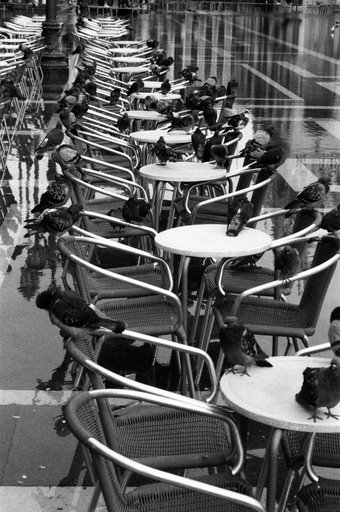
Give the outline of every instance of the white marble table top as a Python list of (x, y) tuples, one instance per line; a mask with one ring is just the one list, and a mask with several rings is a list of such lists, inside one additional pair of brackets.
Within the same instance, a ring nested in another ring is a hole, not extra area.
[(131, 74), (136, 73), (141, 73), (149, 71), (149, 66), (119, 66), (117, 67), (113, 67), (112, 66), (111, 71), (119, 73), (127, 73)]
[[(167, 94), (163, 94), (159, 92), (153, 92), (152, 95), (155, 99), (160, 100), (160, 99), (167, 100), (176, 100), (181, 98), (181, 95), (178, 93), (173, 93), (171, 92)], [(150, 96), (150, 92), (140, 92), (131, 95), (131, 98), (144, 99), (148, 96)]]
[[(225, 403), (237, 412), (249, 418), (276, 428), (310, 432), (340, 432), (340, 422), (334, 418), (327, 418), (323, 413), (327, 411), (325, 407), (317, 410), (318, 415), (324, 418), (322, 421), (317, 419), (316, 422), (309, 418), (313, 412), (313, 408), (305, 408), (295, 400), (295, 394), (300, 391), (303, 380), (303, 372), (306, 367), (316, 367), (329, 366), (331, 359), (316, 357), (280, 356), (268, 358), (274, 367), (270, 368), (254, 366), (247, 369), (250, 376), (230, 373), (224, 374), (220, 382), (220, 390)], [(340, 415), (340, 403), (332, 409), (332, 413)]]
[(113, 56), (112, 58), (113, 62), (121, 63), (134, 64), (142, 64), (147, 62), (147, 59), (143, 57), (124, 56), (120, 57)]
[(223, 168), (217, 168), (215, 163), (212, 164), (207, 162), (205, 163), (186, 161), (181, 161), (179, 162), (168, 162), (164, 165), (154, 163), (143, 166), (139, 169), (139, 173), (145, 178), (152, 180), (171, 182), (181, 182), (194, 183), (202, 181), (215, 180), (226, 178), (226, 170)]
[(143, 130), (136, 132), (130, 133), (130, 138), (137, 142), (146, 143), (156, 143), (161, 135), (163, 136), (166, 144), (172, 145), (173, 144), (184, 144), (191, 143), (191, 133), (180, 130), (175, 130), (168, 133), (164, 130), (157, 129), (155, 130)]
[(161, 249), (165, 251), (185, 256), (205, 258), (210, 257), (220, 258), (227, 257), (239, 257), (266, 251), (270, 246), (272, 241), (269, 235), (257, 229), (245, 228), (241, 231), (237, 237), (226, 236), (227, 224), (196, 224), (191, 225), (176, 227), (161, 232), (156, 235), (155, 240), (156, 245)]
[(127, 111), (127, 112), (129, 119), (143, 120), (154, 121), (162, 121), (167, 119), (165, 115), (159, 113), (154, 110), (129, 110), (131, 111)]

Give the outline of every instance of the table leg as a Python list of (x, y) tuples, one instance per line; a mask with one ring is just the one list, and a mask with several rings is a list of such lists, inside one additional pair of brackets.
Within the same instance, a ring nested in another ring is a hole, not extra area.
[(185, 332), (187, 333), (187, 319), (188, 297), (188, 269), (191, 258), (192, 257), (185, 257), (183, 263), (181, 281), (182, 279), (182, 287), (181, 285), (182, 294), (181, 298), (183, 317), (183, 324)]
[(268, 449), (268, 461), (267, 484), (267, 493), (266, 508), (267, 512), (275, 512), (276, 504), (276, 495), (277, 479), (278, 459), (278, 455), (280, 443), (282, 435), (282, 429), (275, 428), (272, 432)]

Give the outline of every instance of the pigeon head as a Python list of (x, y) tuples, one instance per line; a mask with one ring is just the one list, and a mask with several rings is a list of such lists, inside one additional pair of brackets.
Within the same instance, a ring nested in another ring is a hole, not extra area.
[(332, 312), (331, 311), (330, 319), (330, 323), (334, 321), (335, 320), (340, 320), (340, 306), (335, 308), (334, 308)]
[(332, 181), (330, 177), (328, 176), (324, 177), (320, 177), (318, 181), (325, 186), (327, 190), (329, 190), (331, 182)]
[(50, 286), (48, 289), (38, 294), (36, 298), (36, 306), (40, 309), (48, 310), (53, 302), (55, 298), (55, 296), (59, 289), (55, 286)]
[(225, 318), (224, 325), (226, 327), (228, 327), (234, 324), (238, 321), (236, 316), (229, 316)]
[(68, 210), (72, 217), (75, 223), (79, 218), (80, 216), (80, 213), (83, 209), (83, 205), (79, 203), (75, 203), (68, 208)]

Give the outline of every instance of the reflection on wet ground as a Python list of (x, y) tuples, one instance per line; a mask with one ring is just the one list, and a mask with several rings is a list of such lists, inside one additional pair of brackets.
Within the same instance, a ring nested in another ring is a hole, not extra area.
[[(34, 161), (33, 152), (51, 124), (56, 107), (54, 100), (37, 99), (29, 105), (20, 128), (14, 135), (12, 149), (1, 177), (0, 198), (0, 292), (1, 348), (0, 395), (0, 428), (4, 442), (0, 448), (1, 492), (5, 492), (6, 486), (14, 486), (13, 494), (6, 494), (7, 510), (48, 510), (49, 497), (59, 494), (48, 487), (60, 485), (67, 487), (82, 484), (78, 479), (80, 454), (62, 419), (61, 405), (71, 393), (70, 378), (63, 365), (64, 351), (57, 329), (51, 325), (44, 311), (37, 310), (34, 302), (38, 291), (55, 282), (60, 284), (62, 271), (61, 260), (53, 237), (25, 238), (24, 221), (57, 171), (57, 164), (45, 155), (41, 161)], [(155, 38), (175, 62), (168, 75), (170, 79), (176, 78), (185, 64), (194, 63), (199, 66), (199, 76), (204, 79), (215, 75), (219, 83), (226, 83), (233, 77), (240, 83), (239, 95), (234, 106), (235, 111), (250, 110), (251, 118), (244, 134), (244, 143), (259, 126), (274, 124), (289, 147), (289, 155), (266, 199), (265, 209), (280, 208), (289, 202), (300, 188), (323, 174), (332, 177), (331, 191), (319, 206), (323, 209), (334, 207), (340, 202), (339, 146), (340, 130), (340, 28), (332, 33), (333, 16), (296, 13), (255, 14), (226, 12), (218, 16), (189, 10), (175, 13), (152, 10), (148, 13), (131, 17), (136, 39)], [(339, 270), (335, 275), (323, 306), (317, 331), (311, 342), (316, 343), (326, 340), (329, 311), (340, 301), (336, 284), (339, 279)], [(65, 12), (62, 43), (65, 54), (69, 55), (75, 44), (70, 29), (74, 21), (74, 14)], [(53, 500), (53, 511), (60, 506), (65, 510), (81, 510), (82, 499), (72, 508), (73, 494), (68, 495), (66, 491)], [(290, 224), (274, 220), (265, 222), (260, 227), (276, 238), (284, 235)], [(154, 366), (152, 378), (171, 379), (162, 368)], [(303, 284), (299, 283), (293, 289), (291, 301), (302, 293)], [(150, 378), (140, 369), (128, 367), (126, 371), (140, 373), (142, 379)], [(126, 365), (121, 353), (117, 351), (116, 366)], [(142, 354), (146, 361), (151, 354)], [(139, 352), (135, 360), (142, 359)]]

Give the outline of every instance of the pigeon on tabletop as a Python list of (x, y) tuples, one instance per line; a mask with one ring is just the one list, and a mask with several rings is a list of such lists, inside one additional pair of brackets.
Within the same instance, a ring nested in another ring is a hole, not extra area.
[(125, 202), (122, 208), (122, 216), (125, 221), (131, 223), (131, 222), (142, 223), (147, 216), (151, 208), (151, 205), (143, 199), (132, 196)]
[(217, 120), (217, 111), (212, 107), (214, 106), (209, 106), (203, 110), (203, 115), (204, 119), (209, 127), (213, 126), (216, 124)]
[(326, 230), (330, 233), (340, 230), (340, 202), (337, 207), (331, 210), (327, 213), (326, 213), (322, 219), (320, 226), (321, 228)]
[(144, 81), (139, 78), (138, 78), (134, 81), (133, 81), (127, 90), (127, 95), (130, 96), (130, 95), (139, 93), (143, 89), (144, 85)]
[(58, 120), (55, 127), (49, 131), (40, 143), (35, 152), (35, 157), (38, 161), (43, 158), (44, 153), (54, 149), (62, 144), (64, 137), (64, 133), (62, 128), (62, 124), (61, 120)]
[(63, 207), (53, 208), (44, 210), (42, 214), (39, 218), (31, 219), (27, 219), (25, 227), (28, 231), (24, 236), (26, 238), (37, 233), (48, 233), (59, 236), (68, 231), (79, 218), (80, 217), (80, 213), (83, 209), (82, 204), (76, 203), (67, 208)]
[(153, 95), (147, 95), (144, 100), (144, 105), (146, 110), (156, 110), (157, 106), (157, 102), (158, 104), (156, 97)]
[(75, 86), (70, 89), (65, 91), (64, 90), (64, 95), (62, 97), (58, 102), (59, 106), (59, 108), (57, 112), (60, 112), (64, 107), (68, 107), (72, 108), (76, 103), (78, 103), (79, 96), (81, 91), (79, 87)]
[(154, 153), (158, 160), (159, 165), (165, 165), (166, 163), (169, 159), (172, 153), (171, 148), (170, 146), (166, 144), (163, 136), (160, 136), (158, 140), (151, 150)]
[(130, 121), (127, 112), (125, 112), (117, 121), (117, 126), (118, 130), (122, 133), (125, 133), (129, 131), (130, 127)]
[(169, 93), (171, 90), (171, 85), (168, 78), (162, 82), (160, 89), (161, 94), (165, 95)]
[(253, 333), (234, 316), (230, 316), (225, 319), (225, 325), (220, 329), (219, 336), (221, 347), (226, 359), (227, 363), (232, 366), (231, 372), (235, 373), (234, 365), (235, 366), (239, 365), (244, 367), (241, 375), (245, 374), (249, 376), (247, 369), (250, 365), (255, 365), (263, 367), (272, 367), (272, 364), (268, 361), (268, 357), (260, 347)]
[(31, 211), (31, 213), (42, 213), (44, 210), (62, 206), (68, 201), (70, 197), (71, 191), (70, 185), (67, 179), (62, 175), (56, 175), (54, 181), (49, 184), (45, 192), (41, 196), (40, 201)]
[(313, 419), (314, 423), (318, 419), (323, 419), (317, 415), (317, 409), (321, 407), (326, 407), (328, 412), (324, 412), (328, 418), (332, 417), (338, 419), (338, 415), (333, 414), (330, 410), (340, 402), (340, 358), (334, 356), (329, 367), (316, 367), (318, 368), (307, 367), (303, 372), (303, 383), (300, 391), (295, 396), (296, 399), (302, 406), (313, 407), (313, 414), (307, 419)]
[(36, 306), (40, 309), (48, 311), (51, 323), (59, 327), (64, 335), (69, 335), (76, 337), (84, 334), (84, 328), (86, 332), (108, 327), (113, 333), (119, 333), (123, 332), (126, 326), (124, 322), (112, 319), (101, 312), (98, 308), (82, 299), (78, 294), (70, 290), (62, 290), (55, 286), (51, 286), (46, 290), (38, 294), (36, 298)]
[(201, 131), (199, 127), (197, 127), (193, 133), (192, 132), (191, 139), (192, 145), (197, 158), (201, 160), (203, 156), (203, 152), (206, 141), (206, 137), (204, 133)]
[(228, 204), (227, 219), (227, 229), (226, 234), (229, 236), (237, 236), (242, 229), (252, 216), (253, 208), (253, 204), (245, 197), (237, 196), (230, 199)]
[(335, 307), (331, 313), (330, 318), (330, 323), (328, 331), (328, 339), (331, 345), (333, 351), (336, 356), (340, 357), (340, 307)]
[(306, 186), (299, 192), (294, 200), (287, 204), (284, 208), (290, 210), (286, 215), (287, 218), (294, 213), (297, 208), (309, 205), (317, 202), (323, 199), (329, 191), (330, 187), (331, 179), (328, 177), (320, 177), (318, 180)]
[(213, 160), (215, 160), (216, 164), (216, 168), (224, 168), (226, 162), (228, 158), (228, 150), (226, 146), (222, 144), (219, 144), (211, 146), (211, 155)]

